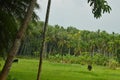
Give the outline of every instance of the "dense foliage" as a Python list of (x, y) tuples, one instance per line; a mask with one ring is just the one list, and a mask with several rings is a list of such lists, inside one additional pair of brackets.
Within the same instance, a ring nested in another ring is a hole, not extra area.
[[(0, 38), (1, 36), (0, 41), (0, 53), (1, 53), (0, 55), (4, 56), (4, 53), (8, 53), (13, 42), (15, 38), (17, 32), (23, 20), (26, 13), (26, 12), (31, 0), (0, 0), (0, 29), (1, 27), (0, 32)], [(38, 18), (35, 12), (33, 12), (32, 21), (35, 22)], [(39, 8), (39, 6), (36, 2), (36, 8)]]
[[(119, 57), (120, 41), (120, 36), (118, 33), (114, 33), (110, 34), (105, 31), (99, 31), (101, 30), (96, 31), (80, 30), (77, 29), (71, 26), (66, 28), (63, 27), (58, 25), (53, 26), (49, 25), (47, 30), (46, 41), (45, 45), (44, 52), (43, 56), (46, 58), (50, 58), (53, 56), (59, 55), (60, 58), (55, 57), (55, 61), (57, 61), (57, 59), (60, 61), (65, 58), (65, 56), (71, 55), (72, 56), (79, 57), (75, 59), (77, 60), (83, 64), (86, 63), (88, 63), (88, 61), (91, 61), (96, 64), (101, 65), (107, 65), (107, 62), (109, 62), (109, 59), (112, 58), (117, 61), (119, 61)], [(32, 27), (28, 30), (28, 34), (24, 40), (22, 44), (18, 54), (20, 55), (33, 56), (39, 56), (40, 46), (41, 46), (42, 34), (42, 27), (44, 23), (42, 22), (38, 22), (38, 25), (31, 24)], [(62, 60), (65, 61), (67, 60)], [(71, 58), (72, 60), (72, 57)]]

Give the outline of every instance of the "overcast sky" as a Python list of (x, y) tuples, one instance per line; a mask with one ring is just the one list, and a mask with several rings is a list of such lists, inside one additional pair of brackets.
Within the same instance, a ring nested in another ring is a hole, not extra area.
[[(95, 31), (99, 30), (97, 29), (104, 30), (110, 33), (114, 32), (116, 33), (120, 33), (120, 20), (119, 22), (120, 18), (120, 0), (107, 0), (107, 1), (112, 8), (112, 10), (110, 14), (106, 13), (99, 19), (95, 19), (93, 14), (91, 12), (91, 8), (87, 2), (87, 0), (52, 0), (51, 9), (50, 11), (49, 24), (54, 25), (58, 24), (59, 25), (65, 27), (72, 26), (77, 28), (81, 30), (86, 30)], [(37, 12), (40, 18), (40, 20), (44, 21), (45, 20), (45, 16), (46, 12), (47, 2), (49, 0), (38, 0), (38, 4), (39, 3), (41, 8)]]

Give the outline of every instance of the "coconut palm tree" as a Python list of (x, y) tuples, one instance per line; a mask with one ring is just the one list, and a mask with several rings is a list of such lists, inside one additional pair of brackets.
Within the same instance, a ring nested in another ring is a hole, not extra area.
[(106, 0), (88, 0), (88, 2), (92, 8), (92, 13), (93, 13), (95, 18), (99, 18), (103, 15), (101, 14), (107, 12), (110, 13), (111, 9), (111, 8), (108, 4)]
[(8, 74), (12, 64), (13, 59), (15, 56), (18, 50), (23, 36), (27, 28), (27, 26), (32, 16), (33, 11), (36, 1), (37, 0), (31, 0), (31, 1), (27, 9), (27, 12), (22, 23), (22, 25), (21, 25), (16, 37), (11, 49), (8, 55), (7, 59), (3, 68), (0, 74), (0, 80), (6, 80)]
[(42, 57), (44, 50), (45, 44), (46, 30), (49, 18), (50, 7), (51, 5), (51, 0), (48, 0), (47, 10), (46, 14), (45, 23), (43, 27), (43, 32), (42, 36), (43, 36), (42, 40), (42, 44), (40, 54), (39, 66), (38, 69), (37, 80), (38, 80), (42, 79), (40, 78), (41, 76), (42, 62)]
[[(27, 10), (27, 8), (29, 5), (31, 0), (0, 0), (0, 28), (1, 26), (0, 33), (0, 37), (1, 35), (0, 42), (0, 53), (4, 53), (4, 52), (8, 53), (8, 51), (9, 51), (14, 40), (17, 32), (19, 28), (19, 26), (22, 22), (24, 18), (25, 14)], [(33, 12), (32, 19), (32, 21), (36, 21), (38, 18), (38, 16), (34, 13), (36, 12)], [(39, 8), (39, 6), (36, 2), (35, 7), (38, 8)]]

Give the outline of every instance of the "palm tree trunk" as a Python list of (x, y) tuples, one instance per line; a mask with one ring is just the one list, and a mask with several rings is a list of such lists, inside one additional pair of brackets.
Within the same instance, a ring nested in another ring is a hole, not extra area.
[(27, 28), (28, 22), (30, 21), (33, 11), (36, 1), (37, 0), (31, 0), (31, 2), (28, 8), (27, 12), (23, 21), (23, 23), (20, 28), (18, 32), (15, 40), (11, 49), (9, 53), (6, 61), (1, 73), (0, 74), (0, 80), (6, 80), (7, 77), (9, 72), (12, 65), (13, 58), (14, 58), (20, 46), (21, 42), (21, 40)]
[(40, 54), (39, 66), (38, 69), (37, 80), (40, 80), (41, 75), (42, 63), (42, 56), (44, 51), (45, 41), (46, 30), (49, 18), (49, 14), (50, 10), (51, 0), (48, 1), (48, 2), (46, 15), (45, 22), (43, 29), (43, 37), (41, 49)]

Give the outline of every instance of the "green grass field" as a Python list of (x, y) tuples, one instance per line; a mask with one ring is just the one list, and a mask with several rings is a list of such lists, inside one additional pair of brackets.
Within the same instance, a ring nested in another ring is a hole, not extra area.
[[(88, 71), (87, 68), (88, 67), (84, 65), (74, 64), (69, 64), (53, 63), (48, 61), (44, 61), (43, 63), (42, 72), (42, 80), (120, 80), (120, 69), (116, 70), (111, 70), (105, 67), (97, 66), (93, 66), (93, 70), (92, 71)], [(31, 59), (19, 59), (19, 62), (17, 63), (13, 63), (12, 68), (9, 75), (11, 75), (18, 80), (36, 80), (37, 71), (38, 67), (38, 60), (33, 59), (29, 60)], [(1, 62), (2, 64), (3, 66), (3, 62)], [(1, 71), (1, 66), (0, 69)]]

